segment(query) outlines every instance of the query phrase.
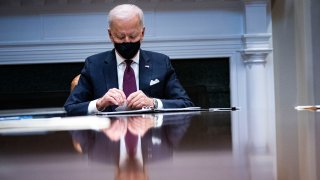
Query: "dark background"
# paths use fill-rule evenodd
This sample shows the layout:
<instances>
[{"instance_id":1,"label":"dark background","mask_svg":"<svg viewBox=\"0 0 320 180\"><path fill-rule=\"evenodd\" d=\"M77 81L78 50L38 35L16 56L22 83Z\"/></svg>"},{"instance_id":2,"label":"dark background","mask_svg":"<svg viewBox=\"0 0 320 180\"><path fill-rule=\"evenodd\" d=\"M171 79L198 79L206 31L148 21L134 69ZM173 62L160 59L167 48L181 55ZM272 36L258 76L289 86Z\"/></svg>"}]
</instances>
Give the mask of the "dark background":
<instances>
[{"instance_id":1,"label":"dark background","mask_svg":"<svg viewBox=\"0 0 320 180\"><path fill-rule=\"evenodd\" d=\"M41 64L19 65L0 65L0 109L14 109L29 108L52 107L62 107L70 91L70 81L78 74L79 74L83 66L83 63L57 63L53 64ZM176 59L171 61L176 71L178 77L196 106L207 107L230 107L230 93L229 62L229 58L210 58L208 59Z\"/></svg>"}]
</instances>

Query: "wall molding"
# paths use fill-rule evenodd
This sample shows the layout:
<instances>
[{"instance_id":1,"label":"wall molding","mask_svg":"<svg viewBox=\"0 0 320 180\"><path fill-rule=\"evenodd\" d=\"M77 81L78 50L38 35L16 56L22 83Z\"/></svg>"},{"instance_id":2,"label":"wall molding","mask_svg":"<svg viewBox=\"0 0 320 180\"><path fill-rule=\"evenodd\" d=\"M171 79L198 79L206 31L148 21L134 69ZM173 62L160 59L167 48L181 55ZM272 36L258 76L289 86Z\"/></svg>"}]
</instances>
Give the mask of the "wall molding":
<instances>
[{"instance_id":1,"label":"wall molding","mask_svg":"<svg viewBox=\"0 0 320 180\"><path fill-rule=\"evenodd\" d=\"M112 42L105 40L79 40L73 41L67 40L51 41L43 41L39 42L35 41L13 42L0 42L0 65L11 64L28 64L59 63L80 62L84 62L85 58L91 55L108 50L113 48ZM185 37L174 38L170 37L156 38L145 38L142 47L144 49L163 53L169 56L173 59L194 58L225 57L226 57L242 49L242 44L241 35L233 35L231 36L225 36Z\"/></svg>"}]
</instances>

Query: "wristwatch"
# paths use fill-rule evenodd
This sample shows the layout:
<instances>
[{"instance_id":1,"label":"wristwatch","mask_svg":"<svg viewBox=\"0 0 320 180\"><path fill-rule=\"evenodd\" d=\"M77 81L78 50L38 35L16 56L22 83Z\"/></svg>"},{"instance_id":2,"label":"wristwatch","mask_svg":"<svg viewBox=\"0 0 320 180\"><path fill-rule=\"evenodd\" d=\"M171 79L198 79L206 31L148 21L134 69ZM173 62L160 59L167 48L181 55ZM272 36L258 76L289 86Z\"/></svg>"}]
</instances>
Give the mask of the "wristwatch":
<instances>
[{"instance_id":1,"label":"wristwatch","mask_svg":"<svg viewBox=\"0 0 320 180\"><path fill-rule=\"evenodd\" d=\"M158 102L154 97L153 99L153 107L154 109L158 109Z\"/></svg>"}]
</instances>

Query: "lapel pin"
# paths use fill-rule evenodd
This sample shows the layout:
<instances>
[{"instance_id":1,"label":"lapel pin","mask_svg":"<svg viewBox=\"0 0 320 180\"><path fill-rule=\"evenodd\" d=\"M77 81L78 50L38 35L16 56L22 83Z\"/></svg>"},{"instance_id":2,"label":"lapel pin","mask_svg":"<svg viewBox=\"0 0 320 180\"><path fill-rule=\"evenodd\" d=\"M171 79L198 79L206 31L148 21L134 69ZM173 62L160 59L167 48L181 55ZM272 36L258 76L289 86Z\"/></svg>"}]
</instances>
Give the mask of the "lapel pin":
<instances>
[{"instance_id":1,"label":"lapel pin","mask_svg":"<svg viewBox=\"0 0 320 180\"><path fill-rule=\"evenodd\" d=\"M151 67L149 65L145 65L146 69L147 68Z\"/></svg>"}]
</instances>

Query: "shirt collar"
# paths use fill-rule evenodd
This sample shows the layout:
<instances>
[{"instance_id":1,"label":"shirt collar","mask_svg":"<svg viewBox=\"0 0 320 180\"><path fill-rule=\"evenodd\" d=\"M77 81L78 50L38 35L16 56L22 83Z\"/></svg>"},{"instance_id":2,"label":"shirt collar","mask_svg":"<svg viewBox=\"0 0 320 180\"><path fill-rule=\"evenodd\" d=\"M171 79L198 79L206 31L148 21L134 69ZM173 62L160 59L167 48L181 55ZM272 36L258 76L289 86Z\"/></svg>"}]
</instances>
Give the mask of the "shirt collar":
<instances>
[{"instance_id":1,"label":"shirt collar","mask_svg":"<svg viewBox=\"0 0 320 180\"><path fill-rule=\"evenodd\" d=\"M117 67L118 66L122 63L124 63L125 59L120 56L116 50L115 51L117 63ZM137 56L135 56L132 58L133 62L139 64L139 62L140 50L139 50L136 55Z\"/></svg>"}]
</instances>

